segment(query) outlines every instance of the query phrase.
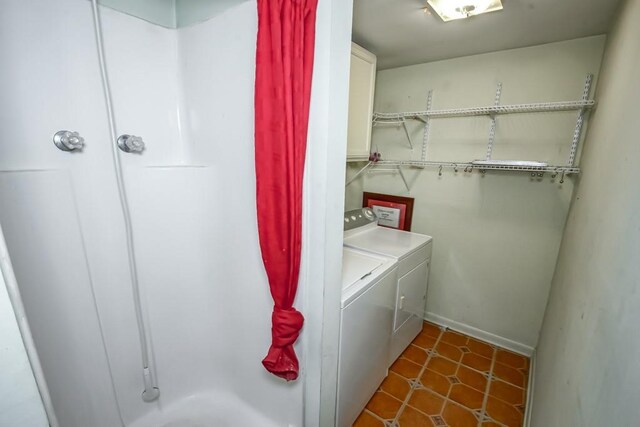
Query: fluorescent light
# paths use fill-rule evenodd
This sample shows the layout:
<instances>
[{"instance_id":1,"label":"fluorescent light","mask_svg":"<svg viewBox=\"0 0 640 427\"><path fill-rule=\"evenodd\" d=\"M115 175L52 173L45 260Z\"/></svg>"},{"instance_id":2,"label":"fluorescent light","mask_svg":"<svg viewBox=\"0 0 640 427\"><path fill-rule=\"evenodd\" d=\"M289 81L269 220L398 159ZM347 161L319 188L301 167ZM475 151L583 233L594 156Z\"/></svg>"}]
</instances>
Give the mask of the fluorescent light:
<instances>
[{"instance_id":1,"label":"fluorescent light","mask_svg":"<svg viewBox=\"0 0 640 427\"><path fill-rule=\"evenodd\" d=\"M443 21L447 22L453 20L468 18L479 14L502 10L503 8L501 0L427 0L427 2L442 19Z\"/></svg>"}]
</instances>

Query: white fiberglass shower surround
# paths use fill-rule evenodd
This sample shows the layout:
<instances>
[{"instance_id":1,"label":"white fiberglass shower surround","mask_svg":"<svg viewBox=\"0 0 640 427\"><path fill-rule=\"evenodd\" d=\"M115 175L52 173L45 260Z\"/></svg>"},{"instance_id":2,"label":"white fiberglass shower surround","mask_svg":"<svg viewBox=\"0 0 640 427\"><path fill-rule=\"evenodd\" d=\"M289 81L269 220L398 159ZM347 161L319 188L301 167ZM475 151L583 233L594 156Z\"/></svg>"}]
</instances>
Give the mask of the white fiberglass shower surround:
<instances>
[{"instance_id":1,"label":"white fiberglass shower surround","mask_svg":"<svg viewBox=\"0 0 640 427\"><path fill-rule=\"evenodd\" d=\"M112 103L106 103L92 4L90 0L5 0L0 15L0 122L6 134L0 145L0 220L29 323L60 427L167 426L298 426L317 423L321 401L332 402L336 349L321 357L320 340L323 333L336 342L338 311L323 314L329 299L338 308L349 40L351 6L338 6L339 1L321 2L318 16L316 58L310 127L310 146L305 201L305 236L316 238L317 247L304 246L298 302L308 321L296 348L303 366L301 380L288 384L266 372L260 362L270 344L271 300L261 258L256 227L253 137L253 89L257 20L254 0L195 2L179 11L180 0L131 2L110 0L97 7ZM147 146L143 153L118 153L131 222L131 243L113 154L115 137L125 134L141 136ZM62 151L52 143L55 132L76 130L84 140L83 150ZM147 20L107 7L116 4L165 13ZM160 394L143 398L143 367L149 367L146 392L158 386ZM137 271L133 270L127 247L133 247ZM136 314L136 279L139 284L140 312ZM321 400L320 381L330 386ZM306 260L323 258L323 264L312 265ZM321 364L328 363L329 370L320 375Z\"/></svg>"}]
</instances>

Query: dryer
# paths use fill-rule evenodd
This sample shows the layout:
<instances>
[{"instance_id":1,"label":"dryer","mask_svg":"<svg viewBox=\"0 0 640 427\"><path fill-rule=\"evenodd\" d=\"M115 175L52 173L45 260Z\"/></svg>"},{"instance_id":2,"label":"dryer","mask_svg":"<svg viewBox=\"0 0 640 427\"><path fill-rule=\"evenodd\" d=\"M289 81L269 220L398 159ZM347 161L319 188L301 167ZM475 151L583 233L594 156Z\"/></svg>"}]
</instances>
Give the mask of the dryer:
<instances>
[{"instance_id":1,"label":"dryer","mask_svg":"<svg viewBox=\"0 0 640 427\"><path fill-rule=\"evenodd\" d=\"M388 363L389 367L421 331L425 314L429 272L433 238L426 235L383 227L378 225L376 216L370 208L363 208L344 213L344 246L395 259L398 263L397 282L395 288L395 297L393 327Z\"/></svg>"},{"instance_id":2,"label":"dryer","mask_svg":"<svg viewBox=\"0 0 640 427\"><path fill-rule=\"evenodd\" d=\"M394 259L343 247L342 290L338 369L337 427L350 427L373 395L388 373L388 358L394 313L395 291L397 280L397 263Z\"/></svg>"}]
</instances>

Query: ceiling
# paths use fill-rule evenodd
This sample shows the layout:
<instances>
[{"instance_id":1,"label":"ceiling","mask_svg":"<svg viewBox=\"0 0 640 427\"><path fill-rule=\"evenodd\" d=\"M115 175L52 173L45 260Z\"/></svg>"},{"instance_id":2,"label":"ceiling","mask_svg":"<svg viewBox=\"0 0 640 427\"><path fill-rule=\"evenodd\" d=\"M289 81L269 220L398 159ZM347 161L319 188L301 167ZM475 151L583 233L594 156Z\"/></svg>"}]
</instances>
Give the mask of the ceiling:
<instances>
[{"instance_id":1,"label":"ceiling","mask_svg":"<svg viewBox=\"0 0 640 427\"><path fill-rule=\"evenodd\" d=\"M426 0L354 0L353 40L378 56L378 69L384 69L451 58L553 42L606 33L609 29L621 0L503 0L504 10L445 23L435 14L425 14Z\"/></svg>"}]
</instances>

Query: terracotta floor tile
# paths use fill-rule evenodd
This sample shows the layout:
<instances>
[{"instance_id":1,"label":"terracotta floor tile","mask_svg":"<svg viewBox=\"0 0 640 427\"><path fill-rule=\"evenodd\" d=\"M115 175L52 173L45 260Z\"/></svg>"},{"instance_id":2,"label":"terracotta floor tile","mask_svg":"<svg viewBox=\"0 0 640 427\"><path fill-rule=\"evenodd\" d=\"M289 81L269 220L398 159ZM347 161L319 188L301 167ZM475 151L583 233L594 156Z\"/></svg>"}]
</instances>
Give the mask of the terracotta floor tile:
<instances>
[{"instance_id":1,"label":"terracotta floor tile","mask_svg":"<svg viewBox=\"0 0 640 427\"><path fill-rule=\"evenodd\" d=\"M373 416L364 410L357 419L353 425L353 427L385 427L383 422Z\"/></svg>"},{"instance_id":2,"label":"terracotta floor tile","mask_svg":"<svg viewBox=\"0 0 640 427\"><path fill-rule=\"evenodd\" d=\"M439 415L443 407L445 400L436 394L424 389L415 389L408 402L408 404L428 415Z\"/></svg>"},{"instance_id":3,"label":"terracotta floor tile","mask_svg":"<svg viewBox=\"0 0 640 427\"><path fill-rule=\"evenodd\" d=\"M423 365L425 362L428 356L427 352L421 348L414 345L409 345L402 354L401 356L418 364Z\"/></svg>"},{"instance_id":4,"label":"terracotta floor tile","mask_svg":"<svg viewBox=\"0 0 640 427\"><path fill-rule=\"evenodd\" d=\"M422 366L412 362L406 359L400 358L394 362L394 363L390 368L390 370L408 379L413 379L418 377L422 368Z\"/></svg>"},{"instance_id":5,"label":"terracotta floor tile","mask_svg":"<svg viewBox=\"0 0 640 427\"><path fill-rule=\"evenodd\" d=\"M424 332L422 332L414 339L415 340L411 343L419 347L427 350L432 349L435 345L437 338L438 337L433 337L428 335Z\"/></svg>"},{"instance_id":6,"label":"terracotta floor tile","mask_svg":"<svg viewBox=\"0 0 640 427\"><path fill-rule=\"evenodd\" d=\"M520 388L499 380L493 380L490 385L489 394L503 401L512 405L522 405L524 402L525 393L524 389Z\"/></svg>"},{"instance_id":7,"label":"terracotta floor tile","mask_svg":"<svg viewBox=\"0 0 640 427\"><path fill-rule=\"evenodd\" d=\"M436 372L426 369L421 378L421 383L427 388L441 395L446 397L450 389L451 385L450 381L444 376Z\"/></svg>"},{"instance_id":8,"label":"terracotta floor tile","mask_svg":"<svg viewBox=\"0 0 640 427\"><path fill-rule=\"evenodd\" d=\"M470 387L484 393L486 389L487 379L480 373L474 370L468 368L462 365L460 365L456 374L456 376L461 383L465 384Z\"/></svg>"},{"instance_id":9,"label":"terracotta floor tile","mask_svg":"<svg viewBox=\"0 0 640 427\"><path fill-rule=\"evenodd\" d=\"M440 355L456 362L459 362L463 354L459 348L445 342L441 342L437 344L436 351Z\"/></svg>"},{"instance_id":10,"label":"terracotta floor tile","mask_svg":"<svg viewBox=\"0 0 640 427\"><path fill-rule=\"evenodd\" d=\"M502 349L498 349L496 355L496 361L508 366L518 369L519 368L524 369L528 368L529 361L527 357Z\"/></svg>"},{"instance_id":11,"label":"terracotta floor tile","mask_svg":"<svg viewBox=\"0 0 640 427\"><path fill-rule=\"evenodd\" d=\"M473 413L453 403L448 402L445 406L443 413L443 417L447 423L447 427L477 427L478 421Z\"/></svg>"},{"instance_id":12,"label":"terracotta floor tile","mask_svg":"<svg viewBox=\"0 0 640 427\"><path fill-rule=\"evenodd\" d=\"M400 400L403 401L409 392L411 388L409 382L404 378L390 371L388 376L385 379L381 385L380 388L387 393Z\"/></svg>"},{"instance_id":13,"label":"terracotta floor tile","mask_svg":"<svg viewBox=\"0 0 640 427\"><path fill-rule=\"evenodd\" d=\"M493 419L509 427L522 427L523 414L513 406L493 397L489 396L487 402L486 411L489 416Z\"/></svg>"},{"instance_id":14,"label":"terracotta floor tile","mask_svg":"<svg viewBox=\"0 0 640 427\"><path fill-rule=\"evenodd\" d=\"M430 427L434 426L430 418L426 415L407 405L403 410L398 419L399 427Z\"/></svg>"},{"instance_id":15,"label":"terracotta floor tile","mask_svg":"<svg viewBox=\"0 0 640 427\"><path fill-rule=\"evenodd\" d=\"M493 357L494 349L491 345L472 338L471 337L466 345L472 352L491 359Z\"/></svg>"},{"instance_id":16,"label":"terracotta floor tile","mask_svg":"<svg viewBox=\"0 0 640 427\"><path fill-rule=\"evenodd\" d=\"M397 427L520 427L524 418L526 394L530 363L528 358L456 332L444 329L425 321L422 330L412 343L393 364L389 373L356 422L355 427L385 427L392 424ZM419 387L411 390L411 380L416 379L421 373ZM486 416L485 421L479 422L478 417L484 408ZM494 376L489 385L488 375L493 365Z\"/></svg>"},{"instance_id":17,"label":"terracotta floor tile","mask_svg":"<svg viewBox=\"0 0 640 427\"><path fill-rule=\"evenodd\" d=\"M394 419L397 413L402 406L402 402L384 392L379 391L375 393L366 406L368 410L381 418L386 420L390 419Z\"/></svg>"},{"instance_id":18,"label":"terracotta floor tile","mask_svg":"<svg viewBox=\"0 0 640 427\"><path fill-rule=\"evenodd\" d=\"M517 386L523 388L526 386L525 374L511 367L496 362L494 366L493 375L509 383Z\"/></svg>"},{"instance_id":19,"label":"terracotta floor tile","mask_svg":"<svg viewBox=\"0 0 640 427\"><path fill-rule=\"evenodd\" d=\"M467 344L468 337L459 333L447 330L442 336L441 341L457 346L462 346Z\"/></svg>"},{"instance_id":20,"label":"terracotta floor tile","mask_svg":"<svg viewBox=\"0 0 640 427\"><path fill-rule=\"evenodd\" d=\"M438 338L442 330L440 327L434 324L425 321L423 324L422 333L423 333L434 338Z\"/></svg>"},{"instance_id":21,"label":"terracotta floor tile","mask_svg":"<svg viewBox=\"0 0 640 427\"><path fill-rule=\"evenodd\" d=\"M463 384L454 384L451 389L448 398L460 404L469 409L481 409L483 403L484 397L484 393L471 388Z\"/></svg>"},{"instance_id":22,"label":"terracotta floor tile","mask_svg":"<svg viewBox=\"0 0 640 427\"><path fill-rule=\"evenodd\" d=\"M476 370L484 372L488 372L491 367L491 359L489 359L474 353L465 353L462 359L461 363Z\"/></svg>"},{"instance_id":23,"label":"terracotta floor tile","mask_svg":"<svg viewBox=\"0 0 640 427\"><path fill-rule=\"evenodd\" d=\"M431 370L439 373L446 376L450 376L455 374L458 365L451 361L441 357L435 357L431 358L426 367Z\"/></svg>"}]
</instances>

